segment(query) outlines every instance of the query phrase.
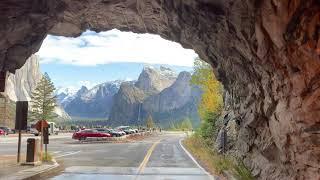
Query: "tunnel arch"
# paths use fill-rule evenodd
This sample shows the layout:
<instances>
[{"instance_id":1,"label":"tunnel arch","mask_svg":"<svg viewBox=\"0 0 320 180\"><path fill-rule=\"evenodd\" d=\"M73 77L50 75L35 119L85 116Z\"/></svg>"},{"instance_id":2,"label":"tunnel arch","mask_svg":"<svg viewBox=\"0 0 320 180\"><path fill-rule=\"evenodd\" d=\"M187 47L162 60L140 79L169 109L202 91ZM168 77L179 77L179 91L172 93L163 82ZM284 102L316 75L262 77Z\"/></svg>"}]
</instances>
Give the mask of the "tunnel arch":
<instances>
[{"instance_id":1,"label":"tunnel arch","mask_svg":"<svg viewBox=\"0 0 320 180\"><path fill-rule=\"evenodd\" d=\"M104 31L116 28L123 31L132 31L138 33L150 33L157 34L166 39L178 42L184 47L194 49L200 57L211 64L217 77L223 84L227 92L226 105L235 114L235 118L240 122L236 146L237 155L241 157L256 177L264 179L289 179L296 178L315 179L320 177L320 78L320 3L316 0L301 1L277 0L250 1L244 0L129 0L58 0L54 1L40 0L1 0L0 5L1 36L0 45L0 66L3 71L14 71L22 66L27 58L38 50L47 34L76 37L86 30Z\"/></svg>"}]
</instances>

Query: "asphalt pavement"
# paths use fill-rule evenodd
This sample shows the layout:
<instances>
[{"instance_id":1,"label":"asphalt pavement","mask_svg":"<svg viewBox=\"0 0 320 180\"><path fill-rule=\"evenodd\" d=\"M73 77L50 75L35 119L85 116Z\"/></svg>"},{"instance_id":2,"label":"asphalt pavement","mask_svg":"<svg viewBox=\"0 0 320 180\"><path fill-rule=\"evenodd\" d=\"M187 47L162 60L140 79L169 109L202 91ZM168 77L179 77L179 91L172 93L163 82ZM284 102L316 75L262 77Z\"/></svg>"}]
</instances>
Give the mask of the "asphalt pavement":
<instances>
[{"instance_id":1,"label":"asphalt pavement","mask_svg":"<svg viewBox=\"0 0 320 180\"><path fill-rule=\"evenodd\" d=\"M188 154L181 145L180 141L186 136L182 133L162 133L162 134L145 138L146 139L133 142L121 143L79 143L71 139L71 134L65 134L51 137L50 143L48 146L49 151L58 161L63 162L65 169L60 173L48 179L57 180L62 180L66 179L71 180L86 179L115 179L119 180L136 179L142 180L147 179L177 179L192 180L197 179L201 180L214 179L206 173ZM12 138L0 138L0 155L11 155L16 153L16 139ZM22 149L25 150L26 139L25 137Z\"/></svg>"}]
</instances>

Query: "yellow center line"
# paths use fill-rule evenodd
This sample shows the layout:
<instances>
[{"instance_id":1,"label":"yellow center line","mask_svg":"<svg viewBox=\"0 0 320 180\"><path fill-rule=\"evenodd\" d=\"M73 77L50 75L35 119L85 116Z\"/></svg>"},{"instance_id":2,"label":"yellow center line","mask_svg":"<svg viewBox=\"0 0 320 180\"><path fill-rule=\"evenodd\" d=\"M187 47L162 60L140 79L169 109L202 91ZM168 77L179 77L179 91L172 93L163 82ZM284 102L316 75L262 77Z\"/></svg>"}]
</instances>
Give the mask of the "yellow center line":
<instances>
[{"instance_id":1,"label":"yellow center line","mask_svg":"<svg viewBox=\"0 0 320 180\"><path fill-rule=\"evenodd\" d=\"M150 147L150 148L147 152L146 156L145 156L143 161L141 163L138 169L138 171L137 175L141 174L142 172L143 174L144 169L146 166L150 158L152 153L154 150L156 146L161 140L161 139L157 141Z\"/></svg>"}]
</instances>

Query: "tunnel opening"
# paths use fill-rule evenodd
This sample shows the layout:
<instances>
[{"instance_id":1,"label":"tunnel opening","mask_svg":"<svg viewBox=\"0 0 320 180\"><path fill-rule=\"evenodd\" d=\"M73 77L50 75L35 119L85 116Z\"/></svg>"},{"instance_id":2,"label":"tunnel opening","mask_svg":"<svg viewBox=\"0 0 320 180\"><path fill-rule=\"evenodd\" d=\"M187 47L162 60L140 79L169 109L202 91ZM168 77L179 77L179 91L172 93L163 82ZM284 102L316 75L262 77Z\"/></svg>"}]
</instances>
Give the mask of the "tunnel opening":
<instances>
[{"instance_id":1,"label":"tunnel opening","mask_svg":"<svg viewBox=\"0 0 320 180\"><path fill-rule=\"evenodd\" d=\"M199 127L200 119L196 112L201 96L201 89L191 84L193 62L197 55L194 51L182 48L179 44L165 40L158 36L149 34L137 34L130 32L122 32L115 29L109 31L97 33L92 31L86 31L76 38L48 35L44 41L38 53L27 60L27 64L38 67L40 61L41 73L47 72L55 85L58 108L66 112L66 117L70 116L71 121L61 121L60 125L69 125L91 128L99 126L107 126L112 127L128 125L139 127L144 126L149 116L153 118L154 123L159 127L167 129L187 119L192 123L193 127Z\"/></svg>"},{"instance_id":2,"label":"tunnel opening","mask_svg":"<svg viewBox=\"0 0 320 180\"><path fill-rule=\"evenodd\" d=\"M0 32L3 38L0 42L1 70L13 72L24 64L25 60L39 49L42 42L47 34L70 36L79 36L84 30L89 29L99 32L116 28L122 30L128 30L139 33L149 33L158 34L162 37L181 43L184 47L194 49L201 58L213 66L215 75L222 83L227 92L224 99L227 110L231 111L240 127L237 136L237 141L236 151L257 178L287 179L298 178L315 179L319 177L319 143L313 139L319 138L319 130L307 131L312 127L316 127L319 122L319 100L320 94L319 87L320 65L319 56L320 52L319 27L319 18L320 6L318 1L312 0L307 2L297 1L263 1L259 2L235 1L175 1L167 0L151 1L145 0L131 1L88 1L84 2L63 0L51 2L38 0L33 3L17 1L2 1L0 5L1 9L1 21L4 25Z\"/></svg>"}]
</instances>

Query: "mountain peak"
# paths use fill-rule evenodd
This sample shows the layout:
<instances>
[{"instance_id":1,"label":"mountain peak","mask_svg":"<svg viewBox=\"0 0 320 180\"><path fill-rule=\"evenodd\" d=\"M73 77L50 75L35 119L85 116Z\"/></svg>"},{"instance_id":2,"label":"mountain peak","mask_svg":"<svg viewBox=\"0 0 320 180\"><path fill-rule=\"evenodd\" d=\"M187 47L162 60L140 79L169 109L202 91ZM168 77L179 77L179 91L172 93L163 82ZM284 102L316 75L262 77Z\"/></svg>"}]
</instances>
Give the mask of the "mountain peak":
<instances>
[{"instance_id":1,"label":"mountain peak","mask_svg":"<svg viewBox=\"0 0 320 180\"><path fill-rule=\"evenodd\" d=\"M82 86L77 92L76 94L78 95L76 96L80 96L88 91L88 88L86 86Z\"/></svg>"},{"instance_id":2,"label":"mountain peak","mask_svg":"<svg viewBox=\"0 0 320 180\"><path fill-rule=\"evenodd\" d=\"M88 88L86 86L82 85L80 89L81 90L88 90Z\"/></svg>"},{"instance_id":3,"label":"mountain peak","mask_svg":"<svg viewBox=\"0 0 320 180\"><path fill-rule=\"evenodd\" d=\"M161 71L173 71L171 68L164 66L161 65L160 68Z\"/></svg>"},{"instance_id":4,"label":"mountain peak","mask_svg":"<svg viewBox=\"0 0 320 180\"><path fill-rule=\"evenodd\" d=\"M155 68L151 66L145 66L139 76L138 80L135 84L135 86L142 90L147 94L154 94L159 92L168 87L175 81L176 77L176 73L169 68L161 65L160 69Z\"/></svg>"},{"instance_id":5,"label":"mountain peak","mask_svg":"<svg viewBox=\"0 0 320 180\"><path fill-rule=\"evenodd\" d=\"M149 65L145 65L143 68L143 71L151 70L155 70L156 68L153 66Z\"/></svg>"},{"instance_id":6,"label":"mountain peak","mask_svg":"<svg viewBox=\"0 0 320 180\"><path fill-rule=\"evenodd\" d=\"M191 77L191 73L186 71L181 71L183 72L180 72L177 78L177 80L188 79L192 78Z\"/></svg>"}]
</instances>

